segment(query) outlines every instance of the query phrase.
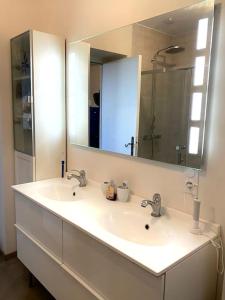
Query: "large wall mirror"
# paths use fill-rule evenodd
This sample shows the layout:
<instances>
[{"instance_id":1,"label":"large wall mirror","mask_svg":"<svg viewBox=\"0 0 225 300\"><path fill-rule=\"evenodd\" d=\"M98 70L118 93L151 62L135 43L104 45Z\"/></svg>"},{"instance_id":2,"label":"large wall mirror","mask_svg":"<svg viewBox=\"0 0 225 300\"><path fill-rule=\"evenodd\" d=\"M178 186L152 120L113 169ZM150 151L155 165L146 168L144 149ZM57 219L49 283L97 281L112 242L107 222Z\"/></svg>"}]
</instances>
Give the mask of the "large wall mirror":
<instances>
[{"instance_id":1,"label":"large wall mirror","mask_svg":"<svg viewBox=\"0 0 225 300\"><path fill-rule=\"evenodd\" d=\"M68 48L68 116L69 135L70 143L116 153L201 169L203 151L209 69L214 9L214 1L201 1L194 5L135 23L82 41L69 43Z\"/></svg>"}]
</instances>

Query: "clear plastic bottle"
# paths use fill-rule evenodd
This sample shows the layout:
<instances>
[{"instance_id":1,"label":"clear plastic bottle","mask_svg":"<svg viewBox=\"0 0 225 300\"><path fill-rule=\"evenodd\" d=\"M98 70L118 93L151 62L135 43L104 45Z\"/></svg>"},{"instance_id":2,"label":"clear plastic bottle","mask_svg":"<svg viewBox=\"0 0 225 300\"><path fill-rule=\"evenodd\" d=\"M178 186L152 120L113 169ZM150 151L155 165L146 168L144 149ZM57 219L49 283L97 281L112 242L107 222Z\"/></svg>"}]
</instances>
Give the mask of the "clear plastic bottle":
<instances>
[{"instance_id":1,"label":"clear plastic bottle","mask_svg":"<svg viewBox=\"0 0 225 300\"><path fill-rule=\"evenodd\" d=\"M116 192L116 188L114 183L113 180L111 180L109 186L107 187L106 194L106 199L113 201L117 200L116 199L116 195L117 197Z\"/></svg>"}]
</instances>

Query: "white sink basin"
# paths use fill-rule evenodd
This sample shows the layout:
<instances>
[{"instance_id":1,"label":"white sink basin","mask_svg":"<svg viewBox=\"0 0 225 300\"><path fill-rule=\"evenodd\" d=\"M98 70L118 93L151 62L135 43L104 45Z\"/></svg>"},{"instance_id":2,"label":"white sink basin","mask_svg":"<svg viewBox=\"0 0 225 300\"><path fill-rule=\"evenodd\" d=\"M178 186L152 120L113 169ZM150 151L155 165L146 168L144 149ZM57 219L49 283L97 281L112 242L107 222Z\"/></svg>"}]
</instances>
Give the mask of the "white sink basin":
<instances>
[{"instance_id":1,"label":"white sink basin","mask_svg":"<svg viewBox=\"0 0 225 300\"><path fill-rule=\"evenodd\" d=\"M40 187L38 190L38 193L42 196L52 200L61 201L73 201L75 200L73 194L73 187L70 185L65 184L61 183L52 183L52 184Z\"/></svg>"},{"instance_id":2,"label":"white sink basin","mask_svg":"<svg viewBox=\"0 0 225 300\"><path fill-rule=\"evenodd\" d=\"M38 193L42 196L51 200L58 201L74 201L78 199L81 200L85 198L85 196L81 189L78 187L78 183L77 185L73 185L69 183L65 183L55 182L57 183L53 183L42 186L38 188Z\"/></svg>"},{"instance_id":3,"label":"white sink basin","mask_svg":"<svg viewBox=\"0 0 225 300\"><path fill-rule=\"evenodd\" d=\"M103 227L112 234L117 236L128 241L135 243L147 245L162 245L166 244L172 235L171 230L165 227L165 218L167 217L162 216L159 218L154 218L149 215L147 216L138 212L132 211L115 211L103 214L100 218L100 222Z\"/></svg>"}]
</instances>

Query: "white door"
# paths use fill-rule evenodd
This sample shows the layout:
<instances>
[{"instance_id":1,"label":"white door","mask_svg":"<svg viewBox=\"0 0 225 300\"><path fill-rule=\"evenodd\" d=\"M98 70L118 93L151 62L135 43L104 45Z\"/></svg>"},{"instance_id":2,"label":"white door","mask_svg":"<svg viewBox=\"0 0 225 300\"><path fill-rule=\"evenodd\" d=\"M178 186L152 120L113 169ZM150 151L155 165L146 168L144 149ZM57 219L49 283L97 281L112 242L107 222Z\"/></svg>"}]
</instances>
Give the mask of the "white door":
<instances>
[{"instance_id":1,"label":"white door","mask_svg":"<svg viewBox=\"0 0 225 300\"><path fill-rule=\"evenodd\" d=\"M129 144L133 136L135 142L137 140L139 117L140 89L141 67L141 56L135 56L137 57L126 58L111 62L103 65L102 80L101 111L101 149L124 154L131 155L131 145L125 148L125 144ZM134 147L134 156L137 151L136 147Z\"/></svg>"}]
</instances>

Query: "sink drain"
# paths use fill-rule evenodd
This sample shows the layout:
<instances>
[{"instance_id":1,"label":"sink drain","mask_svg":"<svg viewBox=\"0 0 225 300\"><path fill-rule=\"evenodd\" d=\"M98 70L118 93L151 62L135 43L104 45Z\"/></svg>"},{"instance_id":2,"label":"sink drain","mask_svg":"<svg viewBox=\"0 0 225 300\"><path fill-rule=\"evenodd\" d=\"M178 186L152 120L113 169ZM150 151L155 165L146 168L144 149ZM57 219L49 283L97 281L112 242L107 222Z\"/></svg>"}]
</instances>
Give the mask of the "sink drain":
<instances>
[{"instance_id":1,"label":"sink drain","mask_svg":"<svg viewBox=\"0 0 225 300\"><path fill-rule=\"evenodd\" d=\"M145 226L146 231L147 229L148 231L150 227L147 223Z\"/></svg>"},{"instance_id":2,"label":"sink drain","mask_svg":"<svg viewBox=\"0 0 225 300\"><path fill-rule=\"evenodd\" d=\"M77 193L73 192L73 196L77 195L75 194Z\"/></svg>"}]
</instances>

